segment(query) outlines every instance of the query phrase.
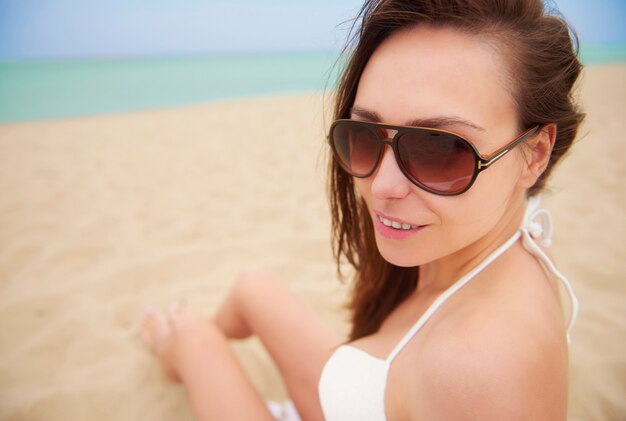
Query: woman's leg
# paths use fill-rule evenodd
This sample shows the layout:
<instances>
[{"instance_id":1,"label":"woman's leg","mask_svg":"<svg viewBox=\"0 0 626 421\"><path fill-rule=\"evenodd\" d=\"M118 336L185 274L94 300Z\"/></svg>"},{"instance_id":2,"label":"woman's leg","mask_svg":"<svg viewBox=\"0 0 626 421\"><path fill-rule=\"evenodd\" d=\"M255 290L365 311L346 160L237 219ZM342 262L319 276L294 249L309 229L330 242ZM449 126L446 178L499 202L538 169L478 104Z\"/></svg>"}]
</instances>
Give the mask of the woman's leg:
<instances>
[{"instance_id":1,"label":"woman's leg","mask_svg":"<svg viewBox=\"0 0 626 421\"><path fill-rule=\"evenodd\" d=\"M258 336L275 362L285 382L289 395L294 402L302 418L306 420L323 420L318 393L318 383L324 364L341 341L340 337L326 328L316 314L309 307L268 272L253 270L240 275L227 298L214 317L215 323L228 338L243 338L253 335Z\"/></svg>"},{"instance_id":2,"label":"woman's leg","mask_svg":"<svg viewBox=\"0 0 626 421\"><path fill-rule=\"evenodd\" d=\"M140 333L144 342L160 361L168 378L183 383L190 398L195 415L199 421L216 420L273 420L264 401L251 384L238 362L236 357L223 334L211 321L191 316L184 307L172 309L166 316L152 312L147 314L142 321Z\"/></svg>"}]
</instances>

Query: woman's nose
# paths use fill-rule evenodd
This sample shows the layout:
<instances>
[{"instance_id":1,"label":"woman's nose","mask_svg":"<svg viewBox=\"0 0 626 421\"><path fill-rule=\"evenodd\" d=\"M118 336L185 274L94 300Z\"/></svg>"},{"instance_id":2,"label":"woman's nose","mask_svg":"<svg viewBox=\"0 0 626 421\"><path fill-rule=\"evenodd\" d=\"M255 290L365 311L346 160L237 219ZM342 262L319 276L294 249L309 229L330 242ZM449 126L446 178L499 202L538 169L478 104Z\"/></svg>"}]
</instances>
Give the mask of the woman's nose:
<instances>
[{"instance_id":1,"label":"woman's nose","mask_svg":"<svg viewBox=\"0 0 626 421\"><path fill-rule=\"evenodd\" d=\"M390 146L385 145L382 158L376 171L373 175L373 179L371 187L372 193L376 198L380 199L401 198L407 195L410 191L411 187L411 183L402 172L399 167L393 152Z\"/></svg>"}]
</instances>

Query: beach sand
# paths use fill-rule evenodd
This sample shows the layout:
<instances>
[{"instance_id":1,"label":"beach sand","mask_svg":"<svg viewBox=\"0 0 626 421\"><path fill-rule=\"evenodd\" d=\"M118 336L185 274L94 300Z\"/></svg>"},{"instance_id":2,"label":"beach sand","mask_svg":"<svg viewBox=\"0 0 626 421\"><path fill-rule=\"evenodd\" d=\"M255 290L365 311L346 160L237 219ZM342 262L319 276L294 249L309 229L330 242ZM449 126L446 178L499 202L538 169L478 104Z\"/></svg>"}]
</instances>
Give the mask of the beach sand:
<instances>
[{"instance_id":1,"label":"beach sand","mask_svg":"<svg viewBox=\"0 0 626 421\"><path fill-rule=\"evenodd\" d=\"M210 315L225 296L237 273L249 266L262 266L274 271L338 333L347 333L347 314L340 309L348 288L338 282L330 250L328 210L325 193L324 114L322 95L298 94L151 111L73 119L0 125L0 392L0 420L183 420L193 418L182 388L165 382L155 361L146 353L135 334L137 320L148 305L163 309L173 300L185 300L195 312ZM571 352L570 420L622 420L626 418L626 283L622 274L626 266L626 170L626 154L621 146L626 128L626 64L589 67L582 82L582 101L588 115L581 139L557 170L543 201L556 218L553 253L561 270L569 277L581 301L581 314L573 334ZM282 399L286 395L275 367L256 339L233 344L252 380L267 399Z\"/></svg>"}]
</instances>

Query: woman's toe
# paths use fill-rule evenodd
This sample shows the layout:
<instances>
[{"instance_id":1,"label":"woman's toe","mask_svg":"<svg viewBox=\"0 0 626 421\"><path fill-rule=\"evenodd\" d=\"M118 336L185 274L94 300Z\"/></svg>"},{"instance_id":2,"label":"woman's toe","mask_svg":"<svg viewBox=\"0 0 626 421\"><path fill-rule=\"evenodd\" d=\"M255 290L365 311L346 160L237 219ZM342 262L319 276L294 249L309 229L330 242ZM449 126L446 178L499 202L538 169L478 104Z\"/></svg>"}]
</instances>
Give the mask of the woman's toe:
<instances>
[{"instance_id":1,"label":"woman's toe","mask_svg":"<svg viewBox=\"0 0 626 421\"><path fill-rule=\"evenodd\" d=\"M159 347L159 343L166 333L166 326L162 315L153 310L147 310L144 314L140 323L139 334L143 343L151 352L156 354Z\"/></svg>"}]
</instances>

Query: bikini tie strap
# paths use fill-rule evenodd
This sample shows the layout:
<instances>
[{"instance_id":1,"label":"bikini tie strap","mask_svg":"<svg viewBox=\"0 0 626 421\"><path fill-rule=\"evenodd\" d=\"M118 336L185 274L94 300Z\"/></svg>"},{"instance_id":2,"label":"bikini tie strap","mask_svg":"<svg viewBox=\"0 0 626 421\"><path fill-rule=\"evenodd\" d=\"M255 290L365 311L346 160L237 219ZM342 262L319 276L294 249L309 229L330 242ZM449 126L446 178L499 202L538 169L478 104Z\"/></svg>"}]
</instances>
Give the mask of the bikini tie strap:
<instances>
[{"instance_id":1,"label":"bikini tie strap","mask_svg":"<svg viewBox=\"0 0 626 421\"><path fill-rule=\"evenodd\" d=\"M524 220L523 230L525 228L533 239L538 240L542 246L549 248L552 244L552 238L553 228L552 217L548 210L539 207L540 203L540 199L534 196L529 199Z\"/></svg>"},{"instance_id":2,"label":"bikini tie strap","mask_svg":"<svg viewBox=\"0 0 626 421\"><path fill-rule=\"evenodd\" d=\"M567 338L568 344L571 343L571 331L579 313L579 302L568 279L558 270L550 259L542 249L536 244L535 239L544 247L550 247L552 243L552 221L551 214L545 209L539 208L540 202L539 197L533 196L528 199L527 207L523 223L521 229L522 239L522 243L525 249L536 256L559 280L564 286L569 296L571 304L571 313L567 328Z\"/></svg>"}]
</instances>

